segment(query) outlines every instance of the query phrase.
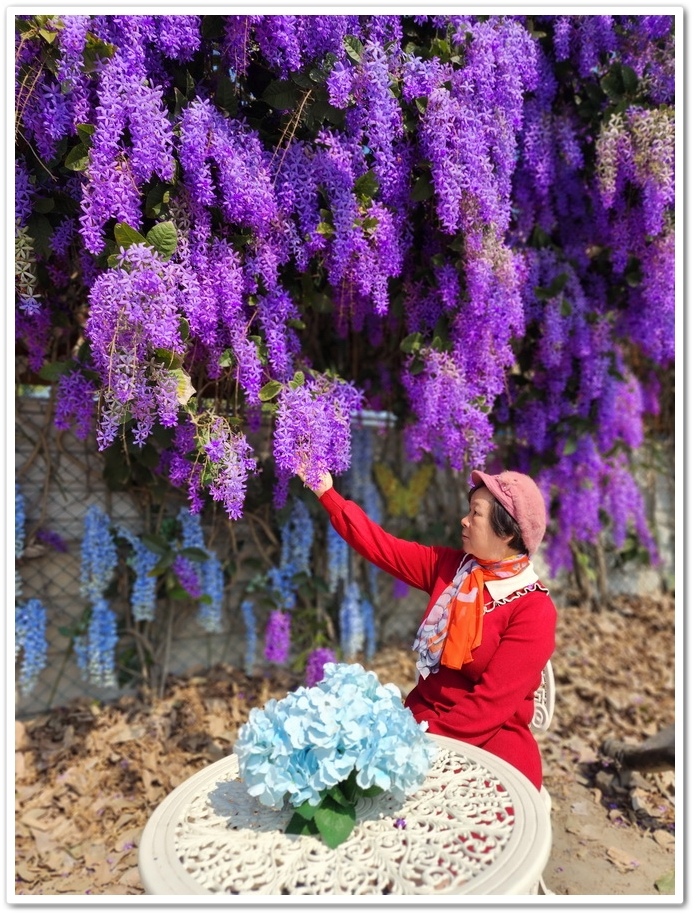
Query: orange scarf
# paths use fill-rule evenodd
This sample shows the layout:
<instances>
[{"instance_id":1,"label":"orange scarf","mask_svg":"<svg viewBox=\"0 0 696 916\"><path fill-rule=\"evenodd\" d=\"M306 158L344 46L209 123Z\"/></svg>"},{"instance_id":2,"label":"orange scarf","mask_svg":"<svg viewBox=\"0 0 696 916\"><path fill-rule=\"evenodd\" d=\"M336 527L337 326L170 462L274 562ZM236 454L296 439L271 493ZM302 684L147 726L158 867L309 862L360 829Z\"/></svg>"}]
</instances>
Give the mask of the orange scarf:
<instances>
[{"instance_id":1,"label":"orange scarf","mask_svg":"<svg viewBox=\"0 0 696 916\"><path fill-rule=\"evenodd\" d=\"M480 561L470 556L459 568L448 588L444 591L421 624L413 648L419 652L418 669L423 677L438 670L440 663L447 667L457 669L472 661L472 653L481 643L485 606L484 589L486 580L514 577L530 564L529 556L523 553L500 561Z\"/></svg>"}]
</instances>

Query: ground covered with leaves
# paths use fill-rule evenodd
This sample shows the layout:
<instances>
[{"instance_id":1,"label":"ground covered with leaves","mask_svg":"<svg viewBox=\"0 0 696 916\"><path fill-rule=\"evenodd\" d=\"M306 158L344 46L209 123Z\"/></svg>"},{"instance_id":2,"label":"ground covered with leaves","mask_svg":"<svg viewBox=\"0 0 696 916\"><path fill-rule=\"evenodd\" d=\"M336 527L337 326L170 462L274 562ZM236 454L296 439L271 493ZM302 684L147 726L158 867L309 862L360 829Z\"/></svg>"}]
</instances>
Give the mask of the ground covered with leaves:
<instances>
[{"instance_id":1,"label":"ground covered with leaves","mask_svg":"<svg viewBox=\"0 0 696 916\"><path fill-rule=\"evenodd\" d=\"M286 672L269 672L253 678L224 665L212 670L169 678L164 697L128 696L106 706L80 700L40 716L16 722L15 772L16 838L15 895L144 895L137 863L139 837L152 811L176 786L208 764L231 752L238 727L246 721L250 709L297 686L298 681ZM544 877L550 891L560 895L674 895L675 839L675 772L619 775L612 761L600 755L603 739L616 737L636 744L671 722L675 716L675 612L673 596L616 599L599 613L584 605L560 608L557 647L553 661L556 680L556 708L550 731L541 737L546 785L553 801L554 844ZM413 675L413 656L407 646L388 646L366 664L382 679L409 688Z\"/></svg>"}]
</instances>

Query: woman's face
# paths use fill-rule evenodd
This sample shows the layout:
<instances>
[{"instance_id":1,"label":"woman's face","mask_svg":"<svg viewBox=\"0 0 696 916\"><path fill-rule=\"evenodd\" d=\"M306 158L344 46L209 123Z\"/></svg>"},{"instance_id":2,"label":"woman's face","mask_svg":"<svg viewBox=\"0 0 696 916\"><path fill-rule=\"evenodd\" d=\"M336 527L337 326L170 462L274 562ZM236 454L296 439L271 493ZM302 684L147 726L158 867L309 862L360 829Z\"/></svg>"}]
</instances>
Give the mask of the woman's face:
<instances>
[{"instance_id":1,"label":"woman's face","mask_svg":"<svg viewBox=\"0 0 696 916\"><path fill-rule=\"evenodd\" d=\"M491 526L490 518L493 507L494 497L486 487L482 486L476 489L470 499L469 513L462 520L462 540L464 552L472 554L479 560L498 561L514 554L509 545L509 538L503 538L495 534Z\"/></svg>"}]
</instances>

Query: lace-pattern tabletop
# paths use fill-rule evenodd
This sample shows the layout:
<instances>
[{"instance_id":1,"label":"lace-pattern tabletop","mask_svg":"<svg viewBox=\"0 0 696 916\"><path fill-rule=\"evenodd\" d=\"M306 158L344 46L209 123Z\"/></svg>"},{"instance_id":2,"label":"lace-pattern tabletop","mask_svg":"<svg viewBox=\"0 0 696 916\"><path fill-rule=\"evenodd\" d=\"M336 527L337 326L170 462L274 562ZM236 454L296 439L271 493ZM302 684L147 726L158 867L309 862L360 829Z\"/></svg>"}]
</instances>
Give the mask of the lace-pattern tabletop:
<instances>
[{"instance_id":1,"label":"lace-pattern tabletop","mask_svg":"<svg viewBox=\"0 0 696 916\"><path fill-rule=\"evenodd\" d=\"M189 778L163 801L148 821L140 843L139 866L147 894L335 895L534 894L551 849L551 823L538 791L526 778L503 761L478 748L435 736L442 750L418 792L400 803L387 793L359 801L356 827L346 841L332 851L317 837L284 834L292 810L273 811L249 796L238 775L237 758L232 754Z\"/></svg>"}]
</instances>

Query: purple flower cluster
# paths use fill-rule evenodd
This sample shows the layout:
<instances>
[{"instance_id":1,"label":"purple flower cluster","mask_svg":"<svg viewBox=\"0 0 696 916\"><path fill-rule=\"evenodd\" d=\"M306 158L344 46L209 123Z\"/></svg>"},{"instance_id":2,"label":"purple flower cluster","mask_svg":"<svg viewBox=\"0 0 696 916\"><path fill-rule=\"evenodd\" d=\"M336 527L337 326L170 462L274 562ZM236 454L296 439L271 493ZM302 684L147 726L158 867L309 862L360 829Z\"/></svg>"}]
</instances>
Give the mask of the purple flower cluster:
<instances>
[{"instance_id":1,"label":"purple flower cluster","mask_svg":"<svg viewBox=\"0 0 696 916\"><path fill-rule=\"evenodd\" d=\"M320 681L324 675L324 666L328 663L335 663L337 660L334 651L327 647L319 647L310 651L307 658L304 681L306 687L312 687Z\"/></svg>"},{"instance_id":2,"label":"purple flower cluster","mask_svg":"<svg viewBox=\"0 0 696 916\"><path fill-rule=\"evenodd\" d=\"M196 599L202 597L203 591L200 579L199 565L188 557L180 554L174 560L171 567L172 571L176 576L181 586L192 598Z\"/></svg>"},{"instance_id":3,"label":"purple flower cluster","mask_svg":"<svg viewBox=\"0 0 696 916\"><path fill-rule=\"evenodd\" d=\"M466 466L473 467L482 466L493 445L493 429L487 412L473 404L470 380L450 354L433 350L421 354L424 364L422 372L415 374L406 368L401 376L415 419L405 430L404 441L409 460L417 462L427 455L432 455L437 464L442 467L449 463L453 468L461 470Z\"/></svg>"},{"instance_id":4,"label":"purple flower cluster","mask_svg":"<svg viewBox=\"0 0 696 916\"><path fill-rule=\"evenodd\" d=\"M291 617L289 613L276 609L271 612L266 626L264 654L267 660L279 665L287 665L290 648L290 635Z\"/></svg>"},{"instance_id":5,"label":"purple flower cluster","mask_svg":"<svg viewBox=\"0 0 696 916\"><path fill-rule=\"evenodd\" d=\"M257 471L257 462L250 444L242 431L233 429L223 417L213 417L202 444L208 460L207 470L211 478L208 488L211 496L215 501L222 502L229 518L236 519L242 517L248 477Z\"/></svg>"},{"instance_id":6,"label":"purple flower cluster","mask_svg":"<svg viewBox=\"0 0 696 916\"><path fill-rule=\"evenodd\" d=\"M56 391L56 401L54 422L57 428L64 430L73 429L76 437L81 440L86 440L93 434L95 426L95 411L94 407L97 394L97 386L93 380L78 370L74 370L59 376Z\"/></svg>"},{"instance_id":7,"label":"purple flower cluster","mask_svg":"<svg viewBox=\"0 0 696 916\"><path fill-rule=\"evenodd\" d=\"M138 444L145 443L157 419L164 426L176 426L180 398L178 376L157 359L157 349L177 355L184 352L180 322L186 313L185 272L181 266L164 260L148 245L136 244L120 253L118 266L100 275L93 285L90 294L90 313L85 330L92 346L92 358L102 380L102 406L98 431L98 443L101 450L111 443L130 412L135 420L134 441Z\"/></svg>"},{"instance_id":8,"label":"purple flower cluster","mask_svg":"<svg viewBox=\"0 0 696 916\"><path fill-rule=\"evenodd\" d=\"M360 408L362 395L354 386L339 379L318 376L297 387L287 386L279 394L273 445L278 471L291 475L297 474L300 468L306 466L308 486L317 485L323 472L330 471L340 474L350 467L351 433L350 420L351 412Z\"/></svg>"},{"instance_id":9,"label":"purple flower cluster","mask_svg":"<svg viewBox=\"0 0 696 916\"><path fill-rule=\"evenodd\" d=\"M32 188L30 174L24 161L21 157L15 160L15 221L21 226L25 226L31 214L34 194L34 189Z\"/></svg>"}]
</instances>

